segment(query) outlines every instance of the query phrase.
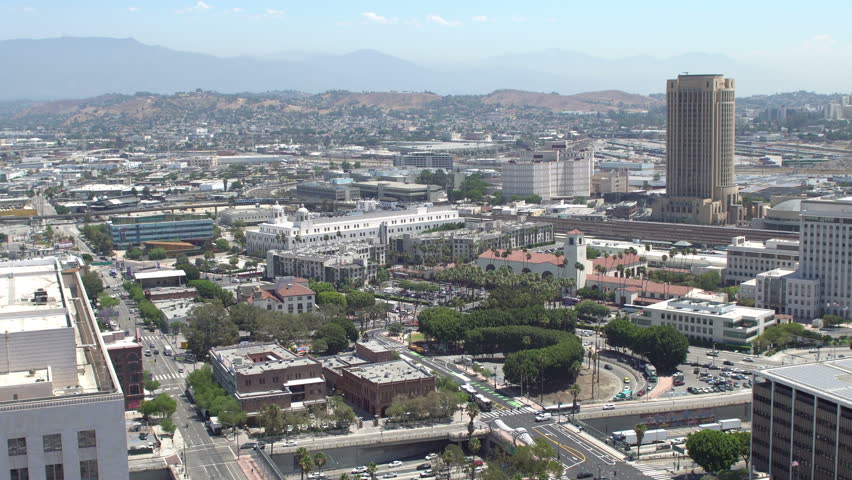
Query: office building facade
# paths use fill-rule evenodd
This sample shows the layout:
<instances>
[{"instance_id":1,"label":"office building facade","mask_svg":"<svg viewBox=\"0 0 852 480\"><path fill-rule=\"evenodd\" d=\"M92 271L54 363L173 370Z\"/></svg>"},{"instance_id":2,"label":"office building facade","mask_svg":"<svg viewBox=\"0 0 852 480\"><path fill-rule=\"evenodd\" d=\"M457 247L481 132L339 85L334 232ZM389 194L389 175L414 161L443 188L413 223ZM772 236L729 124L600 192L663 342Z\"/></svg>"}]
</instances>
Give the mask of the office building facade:
<instances>
[{"instance_id":1,"label":"office building facade","mask_svg":"<svg viewBox=\"0 0 852 480\"><path fill-rule=\"evenodd\" d=\"M655 206L655 216L667 221L707 224L724 224L729 222L728 215L729 206L739 203L734 175L735 113L735 81L720 75L681 75L676 79L668 80L667 87L666 197L659 200Z\"/></svg>"},{"instance_id":2,"label":"office building facade","mask_svg":"<svg viewBox=\"0 0 852 480\"><path fill-rule=\"evenodd\" d=\"M213 239L213 220L205 216L199 215L162 214L158 215L140 217L134 216L114 216L106 223L108 232L116 246L123 248L135 245L139 245L147 241L166 241L173 240L195 243L199 244Z\"/></svg>"},{"instance_id":3,"label":"office building facade","mask_svg":"<svg viewBox=\"0 0 852 480\"><path fill-rule=\"evenodd\" d=\"M799 242L794 240L769 239L765 242L759 242L747 241L745 237L739 236L733 238L732 244L726 249L727 259L727 265L723 273L723 280L726 285L735 285L756 278L758 274L776 269L783 269L794 270L798 267L799 255Z\"/></svg>"},{"instance_id":4,"label":"office building facade","mask_svg":"<svg viewBox=\"0 0 852 480\"><path fill-rule=\"evenodd\" d=\"M753 391L751 460L754 471L768 474L771 480L852 480L852 383L852 359L774 368L755 372Z\"/></svg>"},{"instance_id":5,"label":"office building facade","mask_svg":"<svg viewBox=\"0 0 852 480\"><path fill-rule=\"evenodd\" d=\"M125 399L83 285L79 271L63 270L55 257L15 262L0 262L0 386L0 446L0 473L4 478L31 479L63 478L89 480L98 479L128 480L127 437L124 413Z\"/></svg>"},{"instance_id":6,"label":"office building facade","mask_svg":"<svg viewBox=\"0 0 852 480\"><path fill-rule=\"evenodd\" d=\"M593 151L577 148L572 149L536 151L526 153L521 159L505 164L502 174L502 192L507 197L518 196L524 198L535 194L546 200L563 197L589 197L591 190L591 182L593 163Z\"/></svg>"},{"instance_id":7,"label":"office building facade","mask_svg":"<svg viewBox=\"0 0 852 480\"><path fill-rule=\"evenodd\" d=\"M427 152L413 152L397 156L394 160L394 167L413 167L427 169L435 169L452 170L453 166L453 156L447 153Z\"/></svg>"}]
</instances>

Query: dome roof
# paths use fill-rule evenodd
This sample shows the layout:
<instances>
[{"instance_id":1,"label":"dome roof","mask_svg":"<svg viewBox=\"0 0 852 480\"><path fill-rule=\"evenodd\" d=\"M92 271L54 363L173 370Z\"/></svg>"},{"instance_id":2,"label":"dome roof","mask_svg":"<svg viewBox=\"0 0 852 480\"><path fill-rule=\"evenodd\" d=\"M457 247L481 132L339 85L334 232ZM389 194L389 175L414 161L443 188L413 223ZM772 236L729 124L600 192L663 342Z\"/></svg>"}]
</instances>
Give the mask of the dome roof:
<instances>
[{"instance_id":1,"label":"dome roof","mask_svg":"<svg viewBox=\"0 0 852 480\"><path fill-rule=\"evenodd\" d=\"M303 206L301 206L297 211L297 213L305 213L305 214L309 213L308 209Z\"/></svg>"},{"instance_id":2,"label":"dome roof","mask_svg":"<svg viewBox=\"0 0 852 480\"><path fill-rule=\"evenodd\" d=\"M772 207L772 210L778 211L795 212L800 212L802 199L791 199L782 202Z\"/></svg>"}]
</instances>

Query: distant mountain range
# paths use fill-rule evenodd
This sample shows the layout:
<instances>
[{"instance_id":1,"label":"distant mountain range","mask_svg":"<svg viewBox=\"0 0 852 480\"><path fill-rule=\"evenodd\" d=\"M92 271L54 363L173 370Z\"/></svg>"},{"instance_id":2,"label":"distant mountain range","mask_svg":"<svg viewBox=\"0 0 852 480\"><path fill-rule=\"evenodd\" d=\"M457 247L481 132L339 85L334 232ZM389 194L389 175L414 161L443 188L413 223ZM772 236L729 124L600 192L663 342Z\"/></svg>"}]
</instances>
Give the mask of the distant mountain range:
<instances>
[{"instance_id":1,"label":"distant mountain range","mask_svg":"<svg viewBox=\"0 0 852 480\"><path fill-rule=\"evenodd\" d=\"M143 44L133 39L64 37L52 39L0 41L0 63L8 68L0 80L0 100L37 100L93 97L109 93L129 94L144 92L163 94L200 89L226 93L292 90L314 93L338 89L353 91L427 91L442 94L480 94L505 89L571 94L579 92L613 90L647 93L664 91L665 81L681 72L720 73L737 78L739 88L752 93L761 89L746 87L771 72L758 72L727 57L715 55L690 54L661 60L649 57L632 57L610 60L562 50L496 56L469 63L434 66L421 65L373 50L361 50L342 55L313 55L302 52L291 52L268 58L237 57L224 58Z\"/></svg>"}]
</instances>

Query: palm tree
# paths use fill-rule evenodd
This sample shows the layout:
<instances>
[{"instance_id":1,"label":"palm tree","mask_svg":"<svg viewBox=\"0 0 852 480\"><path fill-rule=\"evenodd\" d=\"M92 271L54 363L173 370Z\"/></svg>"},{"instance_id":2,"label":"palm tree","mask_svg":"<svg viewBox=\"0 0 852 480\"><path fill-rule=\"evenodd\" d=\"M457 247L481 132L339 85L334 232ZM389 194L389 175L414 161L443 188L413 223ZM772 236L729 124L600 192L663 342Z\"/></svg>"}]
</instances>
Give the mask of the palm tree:
<instances>
[{"instance_id":1,"label":"palm tree","mask_svg":"<svg viewBox=\"0 0 852 480\"><path fill-rule=\"evenodd\" d=\"M585 267L583 263L578 261L579 262L575 262L574 267L576 271L575 285L579 287L579 272L584 271Z\"/></svg>"},{"instance_id":2,"label":"palm tree","mask_svg":"<svg viewBox=\"0 0 852 480\"><path fill-rule=\"evenodd\" d=\"M581 387L575 383L569 387L568 392L572 397L573 401L572 406L572 414L575 418L577 407L577 399L581 392Z\"/></svg>"},{"instance_id":3,"label":"palm tree","mask_svg":"<svg viewBox=\"0 0 852 480\"><path fill-rule=\"evenodd\" d=\"M367 467L367 472L369 475L371 480L376 480L377 464L374 462L370 462Z\"/></svg>"},{"instance_id":4,"label":"palm tree","mask_svg":"<svg viewBox=\"0 0 852 480\"><path fill-rule=\"evenodd\" d=\"M479 407L476 403L472 402L468 402L465 409L465 413L470 417L470 421L468 427L469 434L473 435L472 434L474 430L474 420L481 412Z\"/></svg>"},{"instance_id":5,"label":"palm tree","mask_svg":"<svg viewBox=\"0 0 852 480\"><path fill-rule=\"evenodd\" d=\"M636 424L633 429L636 436L637 442L637 462L639 459L641 446L644 438L644 435L647 430L647 425L643 424Z\"/></svg>"},{"instance_id":6,"label":"palm tree","mask_svg":"<svg viewBox=\"0 0 852 480\"><path fill-rule=\"evenodd\" d=\"M314 455L313 460L314 465L317 466L317 470L321 477L321 472L323 467L327 462L328 458L327 455L321 452Z\"/></svg>"},{"instance_id":7,"label":"palm tree","mask_svg":"<svg viewBox=\"0 0 852 480\"><path fill-rule=\"evenodd\" d=\"M311 471L313 466L313 460L310 455L306 448L301 447L296 451L295 455L301 475L301 480L305 480L305 475Z\"/></svg>"},{"instance_id":8,"label":"palm tree","mask_svg":"<svg viewBox=\"0 0 852 480\"><path fill-rule=\"evenodd\" d=\"M349 475L345 472L341 474L338 480L349 480Z\"/></svg>"}]
</instances>

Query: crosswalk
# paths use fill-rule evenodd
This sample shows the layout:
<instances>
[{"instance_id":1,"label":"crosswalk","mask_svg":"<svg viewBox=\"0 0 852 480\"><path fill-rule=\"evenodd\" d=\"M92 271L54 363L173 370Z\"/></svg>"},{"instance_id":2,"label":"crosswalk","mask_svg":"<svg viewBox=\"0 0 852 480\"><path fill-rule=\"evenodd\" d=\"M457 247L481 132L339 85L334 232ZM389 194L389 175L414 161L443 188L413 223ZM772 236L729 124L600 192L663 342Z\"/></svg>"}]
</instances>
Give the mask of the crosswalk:
<instances>
[{"instance_id":1,"label":"crosswalk","mask_svg":"<svg viewBox=\"0 0 852 480\"><path fill-rule=\"evenodd\" d=\"M672 477L670 473L660 470L656 469L654 465L646 464L633 464L644 476L652 478L656 480L670 480Z\"/></svg>"},{"instance_id":2,"label":"crosswalk","mask_svg":"<svg viewBox=\"0 0 852 480\"><path fill-rule=\"evenodd\" d=\"M153 375L153 379L160 381L168 380L179 379L185 378L185 374L179 373L169 373L165 374Z\"/></svg>"},{"instance_id":3,"label":"crosswalk","mask_svg":"<svg viewBox=\"0 0 852 480\"><path fill-rule=\"evenodd\" d=\"M526 414L538 412L538 411L529 406L525 406L518 409L505 409L493 410L489 412L484 412L480 414L480 418L486 420L509 416L522 414Z\"/></svg>"}]
</instances>

